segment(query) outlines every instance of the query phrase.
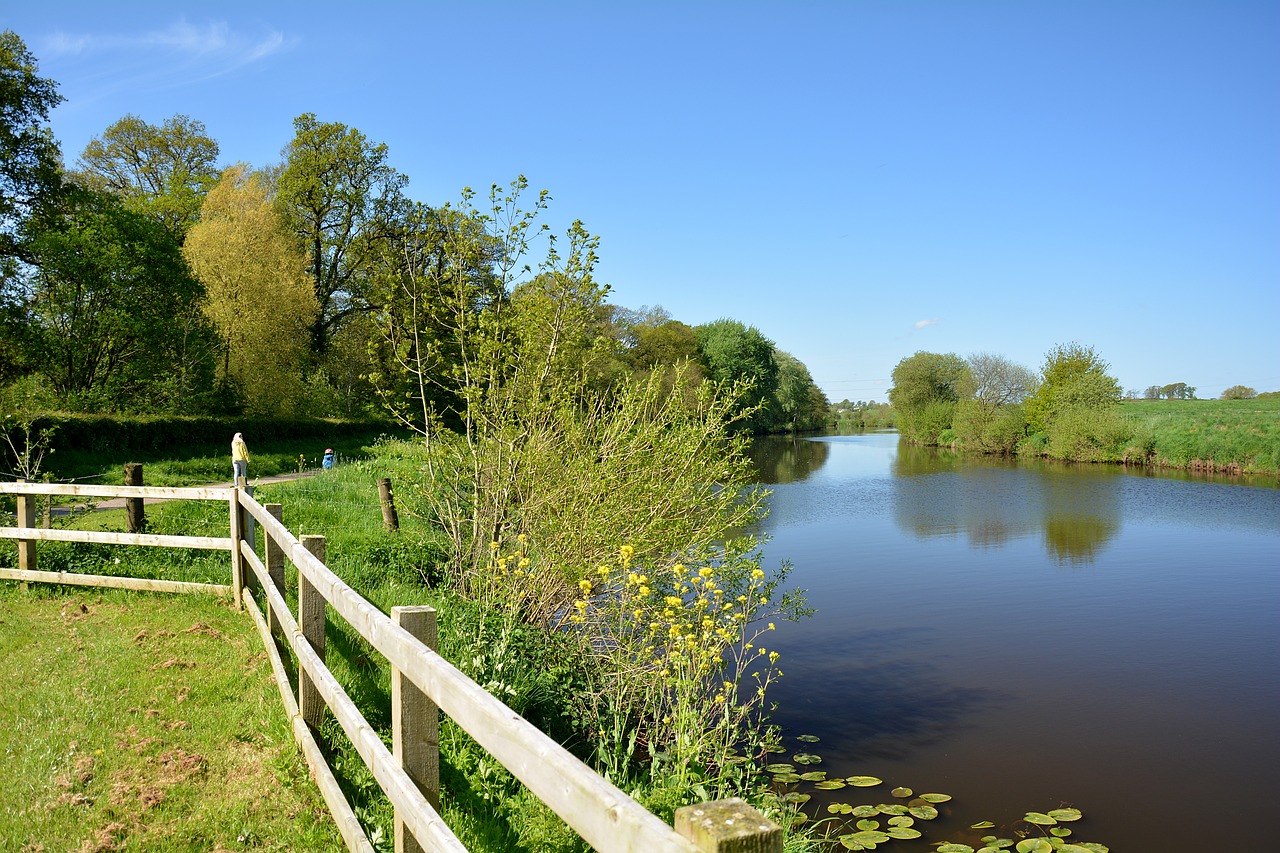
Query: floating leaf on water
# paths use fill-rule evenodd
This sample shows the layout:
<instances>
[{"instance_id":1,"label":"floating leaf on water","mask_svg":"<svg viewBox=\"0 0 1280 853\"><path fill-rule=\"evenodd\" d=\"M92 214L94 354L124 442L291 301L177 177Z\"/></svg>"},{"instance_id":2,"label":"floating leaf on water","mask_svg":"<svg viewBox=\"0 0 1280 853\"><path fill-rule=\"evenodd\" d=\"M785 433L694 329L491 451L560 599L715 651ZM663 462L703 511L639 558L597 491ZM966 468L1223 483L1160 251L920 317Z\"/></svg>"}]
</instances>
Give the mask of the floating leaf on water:
<instances>
[{"instance_id":1,"label":"floating leaf on water","mask_svg":"<svg viewBox=\"0 0 1280 853\"><path fill-rule=\"evenodd\" d=\"M860 830L879 830L879 822L874 820L867 819L863 819L856 822L856 827Z\"/></svg>"},{"instance_id":2,"label":"floating leaf on water","mask_svg":"<svg viewBox=\"0 0 1280 853\"><path fill-rule=\"evenodd\" d=\"M892 826L907 827L911 826L914 822L914 818L904 815L902 816L895 816L888 819L887 823Z\"/></svg>"},{"instance_id":3,"label":"floating leaf on water","mask_svg":"<svg viewBox=\"0 0 1280 853\"><path fill-rule=\"evenodd\" d=\"M804 742L815 743L820 741L820 737L808 734L803 735L799 735L796 739Z\"/></svg>"},{"instance_id":4,"label":"floating leaf on water","mask_svg":"<svg viewBox=\"0 0 1280 853\"><path fill-rule=\"evenodd\" d=\"M1110 848L1103 844L1088 842L1082 842L1079 846L1086 848L1091 853L1110 853Z\"/></svg>"},{"instance_id":5,"label":"floating leaf on water","mask_svg":"<svg viewBox=\"0 0 1280 853\"><path fill-rule=\"evenodd\" d=\"M780 763L768 765L764 768L766 772L775 774L780 773L787 773L794 772L795 768L793 764Z\"/></svg>"},{"instance_id":6,"label":"floating leaf on water","mask_svg":"<svg viewBox=\"0 0 1280 853\"><path fill-rule=\"evenodd\" d=\"M784 802L799 804L805 803L811 798L811 794L796 792L790 792L780 797L779 799Z\"/></svg>"},{"instance_id":7,"label":"floating leaf on water","mask_svg":"<svg viewBox=\"0 0 1280 853\"><path fill-rule=\"evenodd\" d=\"M940 845L937 849L938 853L974 853L974 848L966 844L950 842Z\"/></svg>"},{"instance_id":8,"label":"floating leaf on water","mask_svg":"<svg viewBox=\"0 0 1280 853\"><path fill-rule=\"evenodd\" d=\"M844 803L832 803L827 805L827 811L833 814L850 814L854 811L851 805Z\"/></svg>"},{"instance_id":9,"label":"floating leaf on water","mask_svg":"<svg viewBox=\"0 0 1280 853\"><path fill-rule=\"evenodd\" d=\"M775 774L774 781L785 783L793 783L801 781L800 775L793 772Z\"/></svg>"},{"instance_id":10,"label":"floating leaf on water","mask_svg":"<svg viewBox=\"0 0 1280 853\"><path fill-rule=\"evenodd\" d=\"M937 804L950 801L952 797L951 795L938 793L927 793L922 795L918 798L928 803L933 804Z\"/></svg>"},{"instance_id":11,"label":"floating leaf on water","mask_svg":"<svg viewBox=\"0 0 1280 853\"><path fill-rule=\"evenodd\" d=\"M842 779L835 779L817 782L814 787L823 790L836 790L844 788L846 786L846 782Z\"/></svg>"},{"instance_id":12,"label":"floating leaf on water","mask_svg":"<svg viewBox=\"0 0 1280 853\"><path fill-rule=\"evenodd\" d=\"M1057 853L1107 853L1107 849L1104 845L1094 844L1089 846L1073 844L1064 844L1057 849Z\"/></svg>"},{"instance_id":13,"label":"floating leaf on water","mask_svg":"<svg viewBox=\"0 0 1280 853\"><path fill-rule=\"evenodd\" d=\"M1072 830L1068 828L1059 826L1055 826L1049 830L1051 834L1057 837L1062 838L1068 837L1072 834Z\"/></svg>"},{"instance_id":14,"label":"floating leaf on water","mask_svg":"<svg viewBox=\"0 0 1280 853\"><path fill-rule=\"evenodd\" d=\"M895 839L912 839L921 837L921 833L917 830L908 827L900 826L895 826L886 830L886 834Z\"/></svg>"},{"instance_id":15,"label":"floating leaf on water","mask_svg":"<svg viewBox=\"0 0 1280 853\"><path fill-rule=\"evenodd\" d=\"M989 846L985 846L977 849L976 853L1000 853L1000 848L993 847Z\"/></svg>"},{"instance_id":16,"label":"floating leaf on water","mask_svg":"<svg viewBox=\"0 0 1280 853\"><path fill-rule=\"evenodd\" d=\"M1017 843L1015 850L1019 853L1052 853L1053 847L1049 841L1043 838L1028 838Z\"/></svg>"},{"instance_id":17,"label":"floating leaf on water","mask_svg":"<svg viewBox=\"0 0 1280 853\"><path fill-rule=\"evenodd\" d=\"M974 829L979 829L992 828L996 825L993 821L985 820L974 824L969 828Z\"/></svg>"},{"instance_id":18,"label":"floating leaf on water","mask_svg":"<svg viewBox=\"0 0 1280 853\"><path fill-rule=\"evenodd\" d=\"M870 787L882 784L883 780L873 776L852 776L846 777L846 781L851 785L858 787Z\"/></svg>"},{"instance_id":19,"label":"floating leaf on water","mask_svg":"<svg viewBox=\"0 0 1280 853\"><path fill-rule=\"evenodd\" d=\"M879 804L875 807L880 813L888 815L903 815L907 814L907 807L899 804Z\"/></svg>"},{"instance_id":20,"label":"floating leaf on water","mask_svg":"<svg viewBox=\"0 0 1280 853\"><path fill-rule=\"evenodd\" d=\"M1038 825L1050 826L1056 824L1057 820L1047 814L1036 812L1028 812L1023 819L1027 822Z\"/></svg>"},{"instance_id":21,"label":"floating leaf on water","mask_svg":"<svg viewBox=\"0 0 1280 853\"><path fill-rule=\"evenodd\" d=\"M797 811L791 818L791 825L794 826L805 823L809 820L809 816L802 811Z\"/></svg>"},{"instance_id":22,"label":"floating leaf on water","mask_svg":"<svg viewBox=\"0 0 1280 853\"><path fill-rule=\"evenodd\" d=\"M924 820L932 820L938 816L938 810L932 806L928 805L923 805L909 808L909 813L915 817Z\"/></svg>"},{"instance_id":23,"label":"floating leaf on water","mask_svg":"<svg viewBox=\"0 0 1280 853\"><path fill-rule=\"evenodd\" d=\"M874 844L869 848L863 843L851 834L850 835L842 836L838 839L839 843L847 849L854 850L861 850L874 849Z\"/></svg>"},{"instance_id":24,"label":"floating leaf on water","mask_svg":"<svg viewBox=\"0 0 1280 853\"><path fill-rule=\"evenodd\" d=\"M852 809L851 814L856 817L862 818L874 816L880 813L876 806L866 805L861 805Z\"/></svg>"},{"instance_id":25,"label":"floating leaf on water","mask_svg":"<svg viewBox=\"0 0 1280 853\"><path fill-rule=\"evenodd\" d=\"M895 797L906 798L911 797L914 793L912 789L905 787L898 787L891 790L891 795Z\"/></svg>"},{"instance_id":26,"label":"floating leaf on water","mask_svg":"<svg viewBox=\"0 0 1280 853\"><path fill-rule=\"evenodd\" d=\"M823 781L826 776L826 771L811 771L800 774L800 779L804 781L811 781L816 782Z\"/></svg>"},{"instance_id":27,"label":"floating leaf on water","mask_svg":"<svg viewBox=\"0 0 1280 853\"><path fill-rule=\"evenodd\" d=\"M1063 822L1070 822L1082 819L1082 814L1078 809L1072 808L1062 808L1049 811L1047 814L1058 821Z\"/></svg>"},{"instance_id":28,"label":"floating leaf on water","mask_svg":"<svg viewBox=\"0 0 1280 853\"><path fill-rule=\"evenodd\" d=\"M792 760L797 763L807 765L820 763L822 760L820 756L810 753L799 753L792 756Z\"/></svg>"},{"instance_id":29,"label":"floating leaf on water","mask_svg":"<svg viewBox=\"0 0 1280 853\"><path fill-rule=\"evenodd\" d=\"M763 748L762 752L774 754L787 752L786 748L779 744L771 744Z\"/></svg>"},{"instance_id":30,"label":"floating leaf on water","mask_svg":"<svg viewBox=\"0 0 1280 853\"><path fill-rule=\"evenodd\" d=\"M1011 839L1003 838L998 838L995 836L984 836L982 840L985 846L983 850L993 851L1013 847L1015 842Z\"/></svg>"}]
</instances>

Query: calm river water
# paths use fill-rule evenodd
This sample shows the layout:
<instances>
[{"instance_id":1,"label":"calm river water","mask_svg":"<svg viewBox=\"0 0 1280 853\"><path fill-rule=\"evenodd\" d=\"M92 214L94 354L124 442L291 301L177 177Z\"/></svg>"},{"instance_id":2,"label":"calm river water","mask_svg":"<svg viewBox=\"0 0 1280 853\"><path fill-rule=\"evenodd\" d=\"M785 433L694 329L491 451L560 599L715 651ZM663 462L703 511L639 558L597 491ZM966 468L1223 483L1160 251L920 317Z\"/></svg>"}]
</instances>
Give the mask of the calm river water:
<instances>
[{"instance_id":1,"label":"calm river water","mask_svg":"<svg viewBox=\"0 0 1280 853\"><path fill-rule=\"evenodd\" d=\"M896 433L761 441L754 448L760 479L772 488L766 563L793 562L792 584L805 589L818 614L802 623L781 625L769 642L782 653L776 720L788 735L812 734L829 776L875 775L894 785L954 795L927 834L930 840L965 840L969 824L989 819L1008 832L1025 812L1073 805L1085 813L1075 838L1108 844L1115 853L1173 850L1275 850L1274 805L1280 798L1280 488L1128 473L1118 467L1049 465L956 456L900 444ZM830 792L824 802L890 802L886 787Z\"/></svg>"}]
</instances>

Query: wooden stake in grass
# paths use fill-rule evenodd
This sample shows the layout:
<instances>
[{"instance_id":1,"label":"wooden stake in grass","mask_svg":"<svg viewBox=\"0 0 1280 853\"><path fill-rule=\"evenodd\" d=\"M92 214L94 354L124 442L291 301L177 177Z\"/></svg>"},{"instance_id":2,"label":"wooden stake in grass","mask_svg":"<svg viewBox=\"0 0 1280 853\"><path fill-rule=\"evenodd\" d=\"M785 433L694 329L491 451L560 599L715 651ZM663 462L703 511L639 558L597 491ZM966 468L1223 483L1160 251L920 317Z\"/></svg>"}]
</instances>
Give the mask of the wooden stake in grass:
<instances>
[{"instance_id":1,"label":"wooden stake in grass","mask_svg":"<svg viewBox=\"0 0 1280 853\"><path fill-rule=\"evenodd\" d=\"M144 502L142 498L126 498L126 530L130 533L143 533L146 529ZM144 486L143 473L143 467L141 463L125 463L124 468L124 486Z\"/></svg>"},{"instance_id":2,"label":"wooden stake in grass","mask_svg":"<svg viewBox=\"0 0 1280 853\"><path fill-rule=\"evenodd\" d=\"M392 666L392 710L393 754L436 812L440 811L438 708L415 684ZM428 606L394 606L391 611L392 619L430 649L435 650L437 638L436 610ZM397 814L395 825L395 853L420 853L422 848Z\"/></svg>"},{"instance_id":3,"label":"wooden stake in grass","mask_svg":"<svg viewBox=\"0 0 1280 853\"><path fill-rule=\"evenodd\" d=\"M325 660L325 597L311 583L301 570L298 575L298 627L321 660ZM313 728L319 727L324 717L325 702L311 677L300 666L298 675L299 707L302 718ZM299 538L303 547L323 563L325 557L325 536L308 535Z\"/></svg>"}]
</instances>

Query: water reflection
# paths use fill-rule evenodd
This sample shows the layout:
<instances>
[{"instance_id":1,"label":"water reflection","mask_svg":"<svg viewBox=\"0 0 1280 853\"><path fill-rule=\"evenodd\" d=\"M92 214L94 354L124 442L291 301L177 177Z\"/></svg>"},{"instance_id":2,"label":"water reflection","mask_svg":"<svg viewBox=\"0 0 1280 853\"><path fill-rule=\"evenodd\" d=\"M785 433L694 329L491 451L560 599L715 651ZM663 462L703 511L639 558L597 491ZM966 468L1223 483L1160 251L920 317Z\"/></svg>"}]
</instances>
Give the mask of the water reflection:
<instances>
[{"instance_id":1,"label":"water reflection","mask_svg":"<svg viewBox=\"0 0 1280 853\"><path fill-rule=\"evenodd\" d=\"M894 517L899 526L919 537L964 535L972 548L1000 548L1015 539L1041 534L1047 552L1061 564L1091 564L1120 528L1120 479L1109 469L1042 471L1041 476L1027 477L1015 459L961 456L950 451L900 444L892 467L895 500Z\"/></svg>"},{"instance_id":2,"label":"water reflection","mask_svg":"<svg viewBox=\"0 0 1280 853\"><path fill-rule=\"evenodd\" d=\"M775 437L770 439L753 442L749 449L749 455L756 468L760 482L771 484L784 484L803 481L826 464L831 446L827 442L791 437Z\"/></svg>"}]
</instances>

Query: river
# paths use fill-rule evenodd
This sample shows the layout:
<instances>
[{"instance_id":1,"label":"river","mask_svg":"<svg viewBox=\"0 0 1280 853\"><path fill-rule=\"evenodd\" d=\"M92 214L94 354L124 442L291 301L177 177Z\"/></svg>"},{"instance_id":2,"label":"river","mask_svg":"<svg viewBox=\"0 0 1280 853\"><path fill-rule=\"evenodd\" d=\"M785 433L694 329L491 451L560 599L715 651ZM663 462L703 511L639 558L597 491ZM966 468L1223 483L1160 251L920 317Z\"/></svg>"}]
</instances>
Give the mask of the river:
<instances>
[{"instance_id":1,"label":"river","mask_svg":"<svg viewBox=\"0 0 1280 853\"><path fill-rule=\"evenodd\" d=\"M1274 848L1270 816L1280 792L1280 494L1263 479L1251 485L1128 471L1117 466L1050 465L954 454L904 445L891 433L757 441L753 453L761 479L772 491L765 565L794 564L790 584L805 589L817 614L769 635L784 674L771 695L789 747L801 733L820 737L813 749L830 777L863 774L883 778L886 787L815 792L812 812L826 817L825 802L893 803L887 789L896 785L954 796L926 831L927 841L976 841L970 824L989 819L1008 838L1024 813L1073 806L1085 813L1073 838L1106 844L1116 853L1172 849L1258 851Z\"/></svg>"}]
</instances>

